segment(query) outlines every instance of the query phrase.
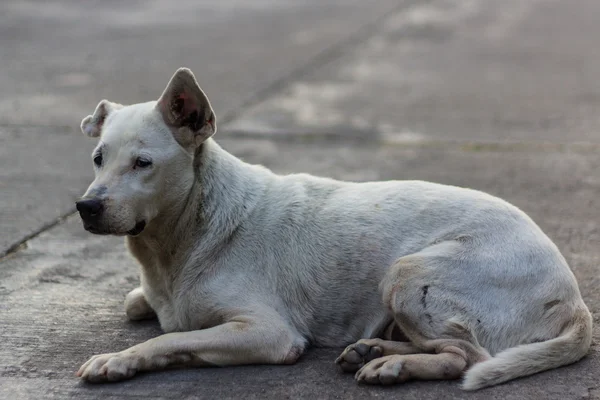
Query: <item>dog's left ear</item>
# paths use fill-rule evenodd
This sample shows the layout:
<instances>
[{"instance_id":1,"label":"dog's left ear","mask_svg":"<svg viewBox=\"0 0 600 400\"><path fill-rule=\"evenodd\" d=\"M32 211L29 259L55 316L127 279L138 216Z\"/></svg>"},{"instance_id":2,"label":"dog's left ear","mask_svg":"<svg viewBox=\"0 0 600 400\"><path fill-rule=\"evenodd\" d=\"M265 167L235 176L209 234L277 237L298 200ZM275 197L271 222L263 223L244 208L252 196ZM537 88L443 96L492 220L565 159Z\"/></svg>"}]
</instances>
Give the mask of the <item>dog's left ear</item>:
<instances>
[{"instance_id":1,"label":"dog's left ear","mask_svg":"<svg viewBox=\"0 0 600 400\"><path fill-rule=\"evenodd\" d=\"M157 103L157 107L167 125L172 128L176 139L185 146L191 144L198 146L216 132L216 117L207 97L198 84L191 70L184 68L180 68L175 73Z\"/></svg>"},{"instance_id":2,"label":"dog's left ear","mask_svg":"<svg viewBox=\"0 0 600 400\"><path fill-rule=\"evenodd\" d=\"M97 106L93 114L94 115L89 115L82 120L80 127L84 134L90 137L96 137L100 136L105 121L109 114L118 109L124 107L120 104L113 103L107 100L102 100Z\"/></svg>"}]
</instances>

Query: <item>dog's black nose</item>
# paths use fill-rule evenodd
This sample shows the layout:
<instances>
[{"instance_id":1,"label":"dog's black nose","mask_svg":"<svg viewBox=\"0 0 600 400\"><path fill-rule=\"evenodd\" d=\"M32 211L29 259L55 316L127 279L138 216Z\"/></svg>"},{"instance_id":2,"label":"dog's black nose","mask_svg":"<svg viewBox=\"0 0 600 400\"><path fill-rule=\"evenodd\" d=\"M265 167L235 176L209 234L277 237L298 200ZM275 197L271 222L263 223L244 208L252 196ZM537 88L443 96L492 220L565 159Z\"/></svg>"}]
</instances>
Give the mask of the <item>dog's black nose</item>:
<instances>
[{"instance_id":1,"label":"dog's black nose","mask_svg":"<svg viewBox=\"0 0 600 400\"><path fill-rule=\"evenodd\" d=\"M83 220L87 220L94 219L100 216L103 209L103 206L101 201L94 199L89 199L87 200L81 200L76 202L76 209L80 214Z\"/></svg>"}]
</instances>

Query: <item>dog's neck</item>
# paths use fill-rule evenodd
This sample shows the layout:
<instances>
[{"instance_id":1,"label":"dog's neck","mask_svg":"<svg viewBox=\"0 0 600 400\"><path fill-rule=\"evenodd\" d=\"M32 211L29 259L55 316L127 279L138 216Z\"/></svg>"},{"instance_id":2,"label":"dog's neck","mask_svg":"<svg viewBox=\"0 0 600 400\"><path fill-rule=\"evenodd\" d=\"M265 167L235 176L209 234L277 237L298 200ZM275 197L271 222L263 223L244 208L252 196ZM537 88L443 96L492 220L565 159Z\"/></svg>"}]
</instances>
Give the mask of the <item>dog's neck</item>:
<instances>
[{"instance_id":1,"label":"dog's neck","mask_svg":"<svg viewBox=\"0 0 600 400\"><path fill-rule=\"evenodd\" d=\"M202 152L197 156L196 169L196 182L192 191L196 193L196 201L190 202L191 209L201 214L202 220L196 222L196 226L201 229L203 236L211 236L217 240L226 238L243 222L256 206L270 180L264 176L273 176L272 172L263 167L246 163L224 150L214 140L210 139L203 144Z\"/></svg>"},{"instance_id":2,"label":"dog's neck","mask_svg":"<svg viewBox=\"0 0 600 400\"><path fill-rule=\"evenodd\" d=\"M247 164L221 148L214 140L208 139L196 153L194 162L195 178L188 193L152 222L141 235L129 238L131 244L154 248L160 252L175 255L179 249L198 249L199 243L205 252L218 249L244 221L257 204L269 181L265 176L275 176L272 172L261 166Z\"/></svg>"}]
</instances>

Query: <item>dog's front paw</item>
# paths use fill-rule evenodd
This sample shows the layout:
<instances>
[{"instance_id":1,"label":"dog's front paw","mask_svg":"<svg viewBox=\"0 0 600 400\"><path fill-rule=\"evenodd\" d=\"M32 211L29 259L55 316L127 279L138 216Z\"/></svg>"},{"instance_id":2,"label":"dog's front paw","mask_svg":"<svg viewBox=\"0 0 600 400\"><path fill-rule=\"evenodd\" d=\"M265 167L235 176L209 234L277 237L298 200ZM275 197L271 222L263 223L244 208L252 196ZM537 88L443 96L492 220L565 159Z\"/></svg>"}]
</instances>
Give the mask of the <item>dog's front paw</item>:
<instances>
[{"instance_id":1,"label":"dog's front paw","mask_svg":"<svg viewBox=\"0 0 600 400\"><path fill-rule=\"evenodd\" d=\"M82 379L91 382L112 382L132 378L140 367L141 361L141 357L132 351L124 351L124 352L96 355L89 359L79 370L76 374Z\"/></svg>"},{"instance_id":2,"label":"dog's front paw","mask_svg":"<svg viewBox=\"0 0 600 400\"><path fill-rule=\"evenodd\" d=\"M379 343L378 339L362 339L357 342L347 347L335 361L341 368L344 372L354 372L360 369L367 363L374 359L382 356L383 352L382 348L377 344Z\"/></svg>"}]
</instances>

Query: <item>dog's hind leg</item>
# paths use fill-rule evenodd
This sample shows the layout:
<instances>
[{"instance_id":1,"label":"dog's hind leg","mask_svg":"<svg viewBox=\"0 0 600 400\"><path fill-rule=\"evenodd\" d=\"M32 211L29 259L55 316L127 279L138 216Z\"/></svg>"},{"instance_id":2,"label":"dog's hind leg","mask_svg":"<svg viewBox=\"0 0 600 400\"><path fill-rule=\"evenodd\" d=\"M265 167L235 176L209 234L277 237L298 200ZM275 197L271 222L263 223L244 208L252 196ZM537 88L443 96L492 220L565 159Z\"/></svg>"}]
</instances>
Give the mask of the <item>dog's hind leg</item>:
<instances>
[{"instance_id":1,"label":"dog's hind leg","mask_svg":"<svg viewBox=\"0 0 600 400\"><path fill-rule=\"evenodd\" d=\"M580 296L575 278L555 248L533 241L527 249L526 258L521 253L497 252L491 257L495 245L486 246L485 241L461 237L460 240L450 240L437 243L417 253L400 258L389 270L381 285L383 300L397 324L412 344L427 354L392 355L375 359L364 365L355 376L359 382L387 384L402 382L412 379L455 379L465 374L464 389L474 390L575 362L587 354L592 338L592 317Z\"/></svg>"},{"instance_id":2,"label":"dog's hind leg","mask_svg":"<svg viewBox=\"0 0 600 400\"><path fill-rule=\"evenodd\" d=\"M364 339L348 347L340 357L345 357L340 365L344 371L352 371L351 366L360 365L349 363L357 357L352 353L363 353L362 364L355 377L359 383L382 384L390 384L399 383L414 379L423 380L458 379L468 367L477 362L488 360L490 356L487 351L478 345L476 339L462 326L453 322L449 322L442 336L448 338L430 340L420 332L410 320L403 318L404 323L401 325L407 336L411 338L411 342L397 342L378 339ZM378 357L371 357L376 353Z\"/></svg>"},{"instance_id":3,"label":"dog's hind leg","mask_svg":"<svg viewBox=\"0 0 600 400\"><path fill-rule=\"evenodd\" d=\"M491 358L489 353L479 345L474 334L469 328L471 320L476 319L458 294L446 285L447 282L440 278L440 268L452 267L452 257L462 244L457 242L437 243L419 253L400 258L391 268L381 284L384 304L388 307L394 317L396 323L410 342L373 342L367 356L379 350L380 356L369 361L364 357L365 364L356 374L356 381L375 384L389 384L403 382L413 379L431 380L438 379L458 379L467 368L475 363ZM352 353L348 348L344 354L346 361L352 361ZM360 340L354 347L350 346L354 351L362 349Z\"/></svg>"},{"instance_id":4,"label":"dog's hind leg","mask_svg":"<svg viewBox=\"0 0 600 400\"><path fill-rule=\"evenodd\" d=\"M125 301L125 310L128 318L133 321L138 320L149 319L157 317L154 311L148 303L146 299L142 288L138 287L127 294Z\"/></svg>"},{"instance_id":5,"label":"dog's hind leg","mask_svg":"<svg viewBox=\"0 0 600 400\"><path fill-rule=\"evenodd\" d=\"M403 382L413 379L429 380L446 379L456 379L461 376L468 363L467 359L463 351L458 348L451 346L447 346L444 350L437 354L390 355L376 359L368 363L357 372L355 376L356 380L360 383L381 384L391 384Z\"/></svg>"},{"instance_id":6,"label":"dog's hind leg","mask_svg":"<svg viewBox=\"0 0 600 400\"><path fill-rule=\"evenodd\" d=\"M423 353L423 350L409 342L399 342L374 338L372 339L362 339L351 345L349 345L335 361L344 372L355 372L361 368L367 363L377 358L392 355L403 354L401 355Z\"/></svg>"},{"instance_id":7,"label":"dog's hind leg","mask_svg":"<svg viewBox=\"0 0 600 400\"><path fill-rule=\"evenodd\" d=\"M375 359L367 363L356 373L355 378L359 383L382 384L390 384L399 383L414 379L425 380L456 379L460 378L467 367L478 360L485 359L486 351L481 351L466 341L453 339L441 339L422 343L423 348L416 354L392 354Z\"/></svg>"}]
</instances>

